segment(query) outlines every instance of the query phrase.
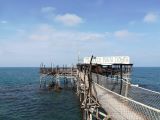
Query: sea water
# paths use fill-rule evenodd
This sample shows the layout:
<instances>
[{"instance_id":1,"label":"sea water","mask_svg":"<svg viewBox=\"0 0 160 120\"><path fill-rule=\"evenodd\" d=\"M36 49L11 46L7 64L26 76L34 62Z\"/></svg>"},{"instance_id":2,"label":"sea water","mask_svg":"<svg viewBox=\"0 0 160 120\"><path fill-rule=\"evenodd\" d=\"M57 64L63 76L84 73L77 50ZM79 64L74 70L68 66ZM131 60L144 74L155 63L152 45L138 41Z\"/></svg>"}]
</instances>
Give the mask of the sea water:
<instances>
[{"instance_id":1,"label":"sea water","mask_svg":"<svg viewBox=\"0 0 160 120\"><path fill-rule=\"evenodd\" d=\"M62 90L61 92L57 92L39 89L39 68L0 68L0 120L81 120L81 115L79 102L77 97L74 91L70 90ZM160 92L160 68L154 68L140 67L138 68L133 68L132 77L132 83L137 84L142 87Z\"/></svg>"},{"instance_id":2,"label":"sea water","mask_svg":"<svg viewBox=\"0 0 160 120\"><path fill-rule=\"evenodd\" d=\"M64 90L60 92L49 91L47 90L43 90L39 88L39 68L0 68L0 120L81 120L81 116L79 104L78 99L75 93L71 90Z\"/></svg>"},{"instance_id":3,"label":"sea water","mask_svg":"<svg viewBox=\"0 0 160 120\"><path fill-rule=\"evenodd\" d=\"M130 81L134 84L136 84L141 87L149 89L155 91L160 92L160 67L135 67L134 69L133 67L132 76L132 81Z\"/></svg>"}]
</instances>

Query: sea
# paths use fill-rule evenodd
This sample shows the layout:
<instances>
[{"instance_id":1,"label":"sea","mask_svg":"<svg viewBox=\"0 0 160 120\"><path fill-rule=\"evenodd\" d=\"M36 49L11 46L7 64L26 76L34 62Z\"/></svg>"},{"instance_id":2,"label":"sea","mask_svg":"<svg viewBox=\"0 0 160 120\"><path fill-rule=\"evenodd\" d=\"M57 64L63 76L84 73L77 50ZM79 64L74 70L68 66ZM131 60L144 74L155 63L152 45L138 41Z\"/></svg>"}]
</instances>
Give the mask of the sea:
<instances>
[{"instance_id":1,"label":"sea","mask_svg":"<svg viewBox=\"0 0 160 120\"><path fill-rule=\"evenodd\" d=\"M44 89L40 89L39 84L40 75L39 74L39 68L0 68L0 120L81 120L81 115L78 98L74 91L70 90L63 90L60 92L49 91Z\"/></svg>"},{"instance_id":2,"label":"sea","mask_svg":"<svg viewBox=\"0 0 160 120\"><path fill-rule=\"evenodd\" d=\"M40 89L39 84L39 79L40 77L39 72L39 68L25 68L23 67L19 68L13 67L11 68L7 67L5 68L0 68L0 120L81 120L82 118L81 114L79 101L77 96L74 91L70 90L63 90L60 92L50 91L42 89ZM151 90L160 92L160 67L134 67L132 73L132 83Z\"/></svg>"},{"instance_id":3,"label":"sea","mask_svg":"<svg viewBox=\"0 0 160 120\"><path fill-rule=\"evenodd\" d=\"M160 67L135 67L134 69L133 67L131 78L131 82L134 84L139 85L137 86L145 88L155 91L160 92Z\"/></svg>"}]
</instances>

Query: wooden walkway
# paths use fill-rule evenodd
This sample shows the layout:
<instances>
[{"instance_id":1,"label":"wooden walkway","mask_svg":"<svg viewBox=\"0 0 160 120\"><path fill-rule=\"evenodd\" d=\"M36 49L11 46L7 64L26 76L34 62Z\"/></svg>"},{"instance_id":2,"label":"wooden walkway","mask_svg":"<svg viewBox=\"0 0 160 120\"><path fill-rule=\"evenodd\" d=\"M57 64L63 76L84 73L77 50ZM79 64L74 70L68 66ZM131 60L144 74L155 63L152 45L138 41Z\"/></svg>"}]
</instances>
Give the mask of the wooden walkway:
<instances>
[{"instance_id":1,"label":"wooden walkway","mask_svg":"<svg viewBox=\"0 0 160 120\"><path fill-rule=\"evenodd\" d=\"M110 90L108 90L95 83L93 84L94 86L94 92L96 89L96 95L98 99L98 100L105 110L108 111L109 115L110 116L112 120L145 120L145 118L141 115L132 109L128 106L128 101L127 101L123 99L120 100L119 95L115 94L117 93L110 92Z\"/></svg>"},{"instance_id":2,"label":"wooden walkway","mask_svg":"<svg viewBox=\"0 0 160 120\"><path fill-rule=\"evenodd\" d=\"M100 85L99 81L96 83L97 80L93 80L92 72L90 71L88 66L81 66L80 64L79 68L72 68L74 67L66 68L63 67L59 68L47 68L43 67L39 70L42 75L48 74L46 75L57 76L68 76L76 78L75 83L76 81L77 91L77 95L79 95L80 100L81 108L84 113L83 114L85 120L92 120L92 117L99 119L99 116L103 116L103 120L114 120L160 120L160 110L151 107L139 102L133 100L133 99L126 97L122 96L122 95L107 89L109 87L104 87L103 81ZM105 112L102 113L99 108L102 108ZM97 72L96 68L94 70ZM98 79L100 79L99 76ZM112 72L115 73L117 72Z\"/></svg>"},{"instance_id":3,"label":"wooden walkway","mask_svg":"<svg viewBox=\"0 0 160 120\"><path fill-rule=\"evenodd\" d=\"M128 106L128 102L126 100L122 99L120 101L119 96L118 94L106 89L107 88L104 88L96 83L93 83L92 90L92 92L96 99L97 97L98 99L98 100L102 107L107 113L108 111L108 113L112 120L147 120L142 116L144 115L141 115L132 109ZM80 76L83 81L85 77L85 84L89 84L88 83L88 79L86 75L84 78L84 74L81 72L80 71ZM85 85L87 86L89 85Z\"/></svg>"}]
</instances>

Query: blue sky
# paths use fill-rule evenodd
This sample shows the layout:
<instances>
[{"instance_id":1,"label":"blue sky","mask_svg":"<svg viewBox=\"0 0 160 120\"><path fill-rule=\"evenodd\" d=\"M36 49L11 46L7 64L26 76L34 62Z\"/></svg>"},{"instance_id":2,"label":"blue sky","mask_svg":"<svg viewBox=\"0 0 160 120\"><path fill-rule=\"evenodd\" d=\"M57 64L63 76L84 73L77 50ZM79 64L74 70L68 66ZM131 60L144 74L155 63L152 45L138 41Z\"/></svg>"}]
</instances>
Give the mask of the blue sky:
<instances>
[{"instance_id":1,"label":"blue sky","mask_svg":"<svg viewBox=\"0 0 160 120\"><path fill-rule=\"evenodd\" d=\"M86 0L0 0L0 67L8 66L38 66L42 61L48 65L52 62L55 64L69 64L76 63L78 54L79 52L80 57L95 55L96 56L130 56L132 62L136 66L160 66L160 47L159 49L160 41L160 0Z\"/></svg>"}]
</instances>

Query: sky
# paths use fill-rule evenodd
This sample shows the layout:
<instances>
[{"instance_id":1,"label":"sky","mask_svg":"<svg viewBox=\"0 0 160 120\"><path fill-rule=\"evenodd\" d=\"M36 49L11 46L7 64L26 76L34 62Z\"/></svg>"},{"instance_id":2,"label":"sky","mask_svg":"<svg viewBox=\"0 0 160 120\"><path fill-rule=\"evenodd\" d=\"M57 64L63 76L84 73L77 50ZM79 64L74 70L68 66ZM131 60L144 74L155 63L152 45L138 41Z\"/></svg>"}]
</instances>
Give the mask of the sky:
<instances>
[{"instance_id":1,"label":"sky","mask_svg":"<svg viewBox=\"0 0 160 120\"><path fill-rule=\"evenodd\" d=\"M76 64L78 56L82 59L83 57L92 55L97 56L129 56L134 66L154 67L160 66L160 0L0 0L0 67L38 67L42 62L49 66L52 63L58 65L68 64L66 65Z\"/></svg>"}]
</instances>

